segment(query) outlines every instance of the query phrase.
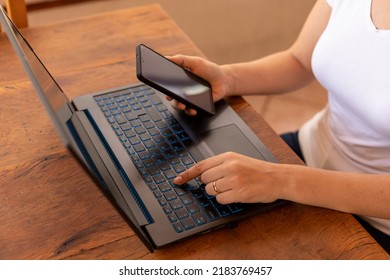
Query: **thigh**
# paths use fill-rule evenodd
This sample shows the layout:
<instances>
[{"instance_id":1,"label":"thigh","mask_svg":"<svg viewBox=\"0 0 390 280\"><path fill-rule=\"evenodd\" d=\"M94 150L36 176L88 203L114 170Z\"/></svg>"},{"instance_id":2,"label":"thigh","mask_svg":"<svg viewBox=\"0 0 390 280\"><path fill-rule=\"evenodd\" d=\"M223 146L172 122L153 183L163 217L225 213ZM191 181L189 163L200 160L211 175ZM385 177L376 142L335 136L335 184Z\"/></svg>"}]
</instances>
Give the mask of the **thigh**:
<instances>
[{"instance_id":1,"label":"thigh","mask_svg":"<svg viewBox=\"0 0 390 280\"><path fill-rule=\"evenodd\" d=\"M298 139L299 131L294 131L296 132L292 132L281 134L280 136L287 144L297 155L299 157L305 162Z\"/></svg>"},{"instance_id":2,"label":"thigh","mask_svg":"<svg viewBox=\"0 0 390 280\"><path fill-rule=\"evenodd\" d=\"M356 215L353 216L359 221L359 222L367 231L378 243L389 255L390 253L390 236L382 232L375 228L367 222Z\"/></svg>"}]
</instances>

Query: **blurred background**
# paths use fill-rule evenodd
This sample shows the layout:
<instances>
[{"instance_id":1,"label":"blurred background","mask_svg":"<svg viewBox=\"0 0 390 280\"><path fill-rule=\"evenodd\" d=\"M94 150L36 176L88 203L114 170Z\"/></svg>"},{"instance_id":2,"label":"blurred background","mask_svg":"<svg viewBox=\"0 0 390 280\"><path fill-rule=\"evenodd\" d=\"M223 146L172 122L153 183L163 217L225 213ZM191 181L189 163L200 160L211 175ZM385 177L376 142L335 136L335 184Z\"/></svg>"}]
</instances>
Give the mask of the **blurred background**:
<instances>
[{"instance_id":1,"label":"blurred background","mask_svg":"<svg viewBox=\"0 0 390 280\"><path fill-rule=\"evenodd\" d=\"M239 62L255 59L287 48L294 42L305 20L316 0L156 0L38 0L26 0L28 7L28 16L29 26L35 26L103 12L154 3L158 3L176 22L209 59L219 64ZM325 92L318 83L314 83L305 88L288 94L269 97L245 97L248 102L263 116L278 133L297 129L308 119L326 104L327 97ZM5 0L0 0L0 4L4 4Z\"/></svg>"}]
</instances>

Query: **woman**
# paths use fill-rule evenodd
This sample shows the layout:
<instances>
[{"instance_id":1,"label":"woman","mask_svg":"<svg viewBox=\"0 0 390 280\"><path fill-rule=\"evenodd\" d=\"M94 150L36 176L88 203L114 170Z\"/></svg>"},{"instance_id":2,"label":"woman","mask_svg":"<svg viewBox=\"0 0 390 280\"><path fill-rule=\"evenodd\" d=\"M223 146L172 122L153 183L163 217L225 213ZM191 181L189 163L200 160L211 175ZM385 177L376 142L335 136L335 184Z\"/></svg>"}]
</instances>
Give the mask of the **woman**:
<instances>
[{"instance_id":1,"label":"woman","mask_svg":"<svg viewBox=\"0 0 390 280\"><path fill-rule=\"evenodd\" d=\"M233 153L222 154L202 161L176 178L174 183L181 184L198 177L206 186L207 194L216 195L217 201L223 204L238 202L248 203L259 202L268 202L281 199L353 213L386 250L390 252L390 59L390 0L318 0L295 43L287 50L255 61L221 66L197 57L173 56L172 60L209 81L212 86L214 102L231 95L274 94L292 91L306 85L316 79L328 90L329 100L328 105L297 132L284 136L295 151L302 156L308 167L268 163ZM195 111L176 101L171 101L176 108L193 116Z\"/></svg>"}]
</instances>

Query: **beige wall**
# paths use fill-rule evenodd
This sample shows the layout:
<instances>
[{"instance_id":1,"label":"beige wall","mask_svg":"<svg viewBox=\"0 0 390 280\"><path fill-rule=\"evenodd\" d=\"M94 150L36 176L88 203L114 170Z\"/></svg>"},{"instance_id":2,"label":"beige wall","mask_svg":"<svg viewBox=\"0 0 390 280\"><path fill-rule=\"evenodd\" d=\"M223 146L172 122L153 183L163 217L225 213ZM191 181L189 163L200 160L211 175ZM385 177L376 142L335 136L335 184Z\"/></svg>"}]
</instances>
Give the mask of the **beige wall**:
<instances>
[{"instance_id":1,"label":"beige wall","mask_svg":"<svg viewBox=\"0 0 390 280\"><path fill-rule=\"evenodd\" d=\"M250 60L287 47L294 41L302 26L307 15L316 0L199 0L195 1L185 0L180 6L166 5L166 9L171 15L211 60L221 63Z\"/></svg>"},{"instance_id":2,"label":"beige wall","mask_svg":"<svg viewBox=\"0 0 390 280\"><path fill-rule=\"evenodd\" d=\"M218 63L224 63L242 61L253 59L287 47L294 41L301 27L315 0L99 0L77 5L77 10L69 6L64 6L59 9L52 9L30 12L29 17L30 25L35 25L50 21L58 20L111 9L118 9L150 3L159 3L181 27L206 55L210 59ZM72 10L67 13L67 9Z\"/></svg>"}]
</instances>

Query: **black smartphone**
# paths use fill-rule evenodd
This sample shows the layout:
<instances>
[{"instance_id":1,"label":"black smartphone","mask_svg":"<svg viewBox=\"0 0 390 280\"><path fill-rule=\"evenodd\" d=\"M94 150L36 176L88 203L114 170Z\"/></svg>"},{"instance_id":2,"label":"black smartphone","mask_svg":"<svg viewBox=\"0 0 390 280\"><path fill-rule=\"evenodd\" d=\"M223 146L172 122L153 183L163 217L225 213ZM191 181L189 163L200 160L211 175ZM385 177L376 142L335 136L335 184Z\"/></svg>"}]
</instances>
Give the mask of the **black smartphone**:
<instances>
[{"instance_id":1,"label":"black smartphone","mask_svg":"<svg viewBox=\"0 0 390 280\"><path fill-rule=\"evenodd\" d=\"M191 108L195 109L209 116L215 115L215 109L212 97L211 85L205 80L171 61L150 48L142 44L141 44L136 47L137 76L140 81L154 88Z\"/></svg>"}]
</instances>

